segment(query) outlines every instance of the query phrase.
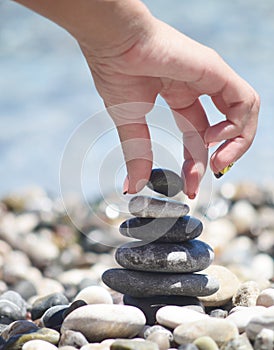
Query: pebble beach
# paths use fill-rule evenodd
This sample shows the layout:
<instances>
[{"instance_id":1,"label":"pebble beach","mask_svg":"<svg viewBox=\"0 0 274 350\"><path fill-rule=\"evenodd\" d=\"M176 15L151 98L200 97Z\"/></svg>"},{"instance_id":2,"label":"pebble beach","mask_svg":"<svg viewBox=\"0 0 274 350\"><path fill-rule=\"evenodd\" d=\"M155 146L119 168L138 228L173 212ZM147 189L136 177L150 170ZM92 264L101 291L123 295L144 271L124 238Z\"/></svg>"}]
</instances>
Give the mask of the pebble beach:
<instances>
[{"instance_id":1,"label":"pebble beach","mask_svg":"<svg viewBox=\"0 0 274 350\"><path fill-rule=\"evenodd\" d=\"M129 218L122 215L112 217L101 199L91 204L97 209L95 217L85 216L80 203L74 199L70 204L76 215L81 216L82 226L81 230L75 228L65 211L60 198L52 198L39 187L7 195L0 200L0 328L1 332L0 349L61 349L65 350L82 349L153 349L157 350L178 349L214 349L266 349L273 349L274 331L274 263L274 186L259 187L253 183L231 184L226 183L219 188L206 211L202 205L196 207L195 217L200 219L203 226L199 239L214 250L214 260L206 262L209 266L200 272L218 280L219 289L210 295L198 296L183 296L133 297L111 289L102 280L102 275L108 270L120 268L115 259L117 246L130 244L128 238L119 233L120 224ZM99 243L102 236L107 237L108 243Z\"/></svg>"}]
</instances>

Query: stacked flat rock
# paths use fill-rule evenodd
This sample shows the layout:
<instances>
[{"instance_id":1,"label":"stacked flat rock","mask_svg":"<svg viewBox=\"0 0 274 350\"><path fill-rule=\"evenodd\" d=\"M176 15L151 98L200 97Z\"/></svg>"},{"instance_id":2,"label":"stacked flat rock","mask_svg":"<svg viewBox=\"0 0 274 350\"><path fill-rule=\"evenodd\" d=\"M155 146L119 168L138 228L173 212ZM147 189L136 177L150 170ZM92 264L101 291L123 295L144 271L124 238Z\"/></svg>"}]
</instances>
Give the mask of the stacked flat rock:
<instances>
[{"instance_id":1,"label":"stacked flat rock","mask_svg":"<svg viewBox=\"0 0 274 350\"><path fill-rule=\"evenodd\" d=\"M116 268L105 271L102 277L103 281L111 288L124 294L124 303L138 306L138 302L145 302L147 298L149 304L157 303L174 304L172 300L176 299L177 304L182 305L188 304L188 300L192 305L194 297L211 295L217 291L219 287L218 281L213 277L199 272L205 269L213 262L214 252L208 244L196 239L202 232L203 227L201 221L194 217L188 216L189 208L186 204L169 199L144 196L134 196L129 203L129 211L134 217L123 222L120 227L120 233L125 236L135 238L133 242L125 243L117 249L115 257L117 262L122 268ZM169 170L153 169L148 187L166 196L173 196L180 192L182 188L181 177Z\"/></svg>"}]
</instances>

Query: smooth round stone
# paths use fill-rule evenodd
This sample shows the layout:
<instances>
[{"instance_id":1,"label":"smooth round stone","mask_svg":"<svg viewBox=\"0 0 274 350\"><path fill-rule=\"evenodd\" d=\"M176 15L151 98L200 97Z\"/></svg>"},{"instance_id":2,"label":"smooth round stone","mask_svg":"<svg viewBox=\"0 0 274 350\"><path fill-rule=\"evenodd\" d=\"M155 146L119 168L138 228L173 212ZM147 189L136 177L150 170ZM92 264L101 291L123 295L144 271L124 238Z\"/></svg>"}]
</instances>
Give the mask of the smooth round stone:
<instances>
[{"instance_id":1,"label":"smooth round stone","mask_svg":"<svg viewBox=\"0 0 274 350\"><path fill-rule=\"evenodd\" d=\"M100 341L104 339L121 337L126 338L132 337L138 334L145 324L146 319L143 313L137 308L125 305L95 304L84 306L75 310L68 315L64 320L61 330L62 333L67 330L72 330L80 332L91 342Z\"/></svg>"},{"instance_id":2,"label":"smooth round stone","mask_svg":"<svg viewBox=\"0 0 274 350\"><path fill-rule=\"evenodd\" d=\"M155 168L157 169L152 169L149 181L146 186L154 191L169 197L173 197L181 191L183 187L183 183L182 178L172 171L167 169Z\"/></svg>"},{"instance_id":3,"label":"smooth round stone","mask_svg":"<svg viewBox=\"0 0 274 350\"><path fill-rule=\"evenodd\" d=\"M152 218L158 218L163 217L176 218L187 215L189 211L188 205L182 203L177 201L172 200L168 200L161 198L157 198L146 196L134 196L129 202L129 210L131 214L137 217Z\"/></svg>"},{"instance_id":4,"label":"smooth round stone","mask_svg":"<svg viewBox=\"0 0 274 350\"><path fill-rule=\"evenodd\" d=\"M53 350L58 349L57 347L50 343L46 341L42 340L33 340L29 341L23 345L22 350Z\"/></svg>"},{"instance_id":5,"label":"smooth round stone","mask_svg":"<svg viewBox=\"0 0 274 350\"><path fill-rule=\"evenodd\" d=\"M260 333L263 328L267 329L274 330L274 308L268 308L263 314L253 317L249 322L246 327L246 333L249 339L254 340L255 340L256 336Z\"/></svg>"},{"instance_id":6,"label":"smooth round stone","mask_svg":"<svg viewBox=\"0 0 274 350\"><path fill-rule=\"evenodd\" d=\"M78 349L72 346L62 346L57 348L60 350L75 350ZM83 348L82 346L81 349Z\"/></svg>"},{"instance_id":7,"label":"smooth round stone","mask_svg":"<svg viewBox=\"0 0 274 350\"><path fill-rule=\"evenodd\" d=\"M22 310L19 306L8 300L0 300L0 323L3 324L9 324L16 320L24 319L26 316L26 309Z\"/></svg>"},{"instance_id":8,"label":"smooth round stone","mask_svg":"<svg viewBox=\"0 0 274 350\"><path fill-rule=\"evenodd\" d=\"M111 296L109 292L104 288L100 286L88 286L80 291L75 297L74 300L82 300L86 302L88 304L113 304L113 301Z\"/></svg>"},{"instance_id":9,"label":"smooth round stone","mask_svg":"<svg viewBox=\"0 0 274 350\"><path fill-rule=\"evenodd\" d=\"M127 294L136 297L148 297L161 295L200 296L210 295L217 291L219 287L218 281L212 276L201 274L169 274L145 272L115 268L105 271L102 276L102 279L105 284L111 288L123 294Z\"/></svg>"},{"instance_id":10,"label":"smooth round stone","mask_svg":"<svg viewBox=\"0 0 274 350\"><path fill-rule=\"evenodd\" d=\"M274 345L274 330L268 329L262 329L257 335L255 339L254 348L254 350L264 350L273 349Z\"/></svg>"},{"instance_id":11,"label":"smooth round stone","mask_svg":"<svg viewBox=\"0 0 274 350\"><path fill-rule=\"evenodd\" d=\"M208 336L212 338L216 342L219 347L231 340L238 337L238 331L236 326L231 322L226 319L221 319L208 317L206 320L199 320L191 322L187 320L183 321L179 326L175 328L174 333L174 340L179 344L189 343L193 342L198 338L204 336Z\"/></svg>"},{"instance_id":12,"label":"smooth round stone","mask_svg":"<svg viewBox=\"0 0 274 350\"><path fill-rule=\"evenodd\" d=\"M46 327L59 331L64 318L63 313L64 315L64 311L68 309L68 306L66 305L56 305L45 311L45 312L41 318L41 320L40 321L43 326Z\"/></svg>"},{"instance_id":13,"label":"smooth round stone","mask_svg":"<svg viewBox=\"0 0 274 350\"><path fill-rule=\"evenodd\" d=\"M159 349L160 350L168 350L170 346L170 342L169 337L166 333L159 331L161 332L154 332L150 334L147 338L148 341L151 341L157 344Z\"/></svg>"},{"instance_id":14,"label":"smooth round stone","mask_svg":"<svg viewBox=\"0 0 274 350\"><path fill-rule=\"evenodd\" d=\"M205 314L189 309L178 306L174 306L172 305L170 306L165 306L159 309L156 314L156 319L159 324L173 329L180 325L181 323L185 322L185 323L189 322L189 323L202 320L206 323L209 318L209 316Z\"/></svg>"},{"instance_id":15,"label":"smooth round stone","mask_svg":"<svg viewBox=\"0 0 274 350\"><path fill-rule=\"evenodd\" d=\"M238 289L240 283L236 275L226 268L222 266L216 265L211 265L206 269L202 271L202 272L207 274L215 278L219 281L219 289L213 294L209 296L199 298L205 306L221 306L227 303L231 299Z\"/></svg>"},{"instance_id":16,"label":"smooth round stone","mask_svg":"<svg viewBox=\"0 0 274 350\"><path fill-rule=\"evenodd\" d=\"M143 341L136 340L119 339L115 341L114 341L111 346L110 349L113 350L159 350L159 348L157 344L153 342L147 340Z\"/></svg>"},{"instance_id":17,"label":"smooth round stone","mask_svg":"<svg viewBox=\"0 0 274 350\"><path fill-rule=\"evenodd\" d=\"M47 310L53 306L58 305L68 305L69 303L68 299L61 293L53 293L37 299L36 299L32 306L31 313L32 319L35 320L41 317L44 313Z\"/></svg>"},{"instance_id":18,"label":"smooth round stone","mask_svg":"<svg viewBox=\"0 0 274 350\"><path fill-rule=\"evenodd\" d=\"M256 301L256 305L264 306L265 307L269 307L274 305L274 288L268 288L260 292L259 296L258 296Z\"/></svg>"},{"instance_id":19,"label":"smooth round stone","mask_svg":"<svg viewBox=\"0 0 274 350\"><path fill-rule=\"evenodd\" d=\"M174 305L191 308L191 307L195 308L197 312L204 312L203 306L199 299L195 297L183 296L159 296L142 298L138 298L132 297L128 295L124 295L123 302L124 300L124 304L134 306L139 308L144 314L146 318L146 324L150 325L154 325L156 321L156 312L162 307L169 305Z\"/></svg>"},{"instance_id":20,"label":"smooth round stone","mask_svg":"<svg viewBox=\"0 0 274 350\"><path fill-rule=\"evenodd\" d=\"M82 333L75 331L69 330L65 330L67 331L62 332L60 340L58 345L61 346L69 345L78 348L78 349L87 344L88 344L88 342L84 335Z\"/></svg>"},{"instance_id":21,"label":"smooth round stone","mask_svg":"<svg viewBox=\"0 0 274 350\"><path fill-rule=\"evenodd\" d=\"M233 297L233 304L236 306L244 306L248 307L256 305L256 301L260 293L260 289L258 284L256 282L252 281L249 281L242 283Z\"/></svg>"},{"instance_id":22,"label":"smooth round stone","mask_svg":"<svg viewBox=\"0 0 274 350\"><path fill-rule=\"evenodd\" d=\"M187 241L198 237L202 233L203 227L202 222L198 219L194 217L190 216L183 216L176 218L143 218L137 217L131 218L123 222L120 226L119 230L121 234L127 237L135 238L147 242L155 241L160 242L168 242L172 243L181 242Z\"/></svg>"},{"instance_id":23,"label":"smooth round stone","mask_svg":"<svg viewBox=\"0 0 274 350\"><path fill-rule=\"evenodd\" d=\"M160 272L183 273L188 273L200 271L208 267L212 262L214 258L214 253L211 247L202 241L196 240L192 240L187 242L176 244L178 243L151 243L145 244L138 242L128 242L118 248L115 255L117 263L123 267L134 270Z\"/></svg>"},{"instance_id":24,"label":"smooth round stone","mask_svg":"<svg viewBox=\"0 0 274 350\"><path fill-rule=\"evenodd\" d=\"M203 336L198 338L193 342L199 349L200 350L218 350L219 348L215 341L210 337L208 336Z\"/></svg>"},{"instance_id":25,"label":"smooth round stone","mask_svg":"<svg viewBox=\"0 0 274 350\"><path fill-rule=\"evenodd\" d=\"M263 307L258 306L254 306L252 307L243 307L237 311L237 310L231 313L227 316L227 319L233 322L237 327L240 333L246 332L245 331L246 327L249 322L251 319L259 314L263 314L265 312L265 308Z\"/></svg>"}]
</instances>

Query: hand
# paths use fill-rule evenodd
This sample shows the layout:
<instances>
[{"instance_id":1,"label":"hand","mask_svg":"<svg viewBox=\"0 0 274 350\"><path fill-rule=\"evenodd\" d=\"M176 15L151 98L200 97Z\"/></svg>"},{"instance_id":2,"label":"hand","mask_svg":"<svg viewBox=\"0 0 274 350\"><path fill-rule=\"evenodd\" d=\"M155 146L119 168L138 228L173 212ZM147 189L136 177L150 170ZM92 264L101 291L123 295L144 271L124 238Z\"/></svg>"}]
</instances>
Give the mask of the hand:
<instances>
[{"instance_id":1,"label":"hand","mask_svg":"<svg viewBox=\"0 0 274 350\"><path fill-rule=\"evenodd\" d=\"M250 146L255 136L259 107L259 98L256 92L225 63L215 51L192 40L168 25L154 18L139 0L16 0L46 16L65 28L77 39L89 65L96 86L107 107L112 106L111 115L117 127L126 161L129 181L128 193L135 193L141 189L150 177L152 162L152 156L149 132L145 117L152 107L158 94L162 96L174 112L176 123L183 134L185 159L182 170L184 182L184 191L192 200L196 196L200 182L206 170L208 159L208 148L213 144L223 142L209 160L212 172L217 173L240 158ZM209 95L217 108L226 119L211 127L199 98L203 94ZM129 101L129 105L120 105Z\"/></svg>"},{"instance_id":2,"label":"hand","mask_svg":"<svg viewBox=\"0 0 274 350\"><path fill-rule=\"evenodd\" d=\"M144 25L145 31L140 31L140 35L135 38L135 42L128 47L123 48L123 52L105 57L84 51L94 79L95 84L107 107L121 104L127 102L148 102L148 106L143 104L141 110L131 104L111 110L112 117L117 126L126 161L129 180L128 193L134 193L142 188L149 178L152 165L152 156L149 132L145 117L153 105L158 94L162 96L174 112L175 121L183 134L184 142L184 155L185 159L182 170L182 176L185 182L184 191L192 200L198 192L199 185L207 166L208 148L213 144L223 142L211 157L210 165L213 172L217 173L230 164L238 160L249 148L255 136L259 107L259 98L255 91L226 64L216 52L194 41L167 25L151 17L149 25ZM203 94L209 95L215 105L224 115L226 119L211 127L199 98ZM129 34L126 27L124 33Z\"/></svg>"}]
</instances>

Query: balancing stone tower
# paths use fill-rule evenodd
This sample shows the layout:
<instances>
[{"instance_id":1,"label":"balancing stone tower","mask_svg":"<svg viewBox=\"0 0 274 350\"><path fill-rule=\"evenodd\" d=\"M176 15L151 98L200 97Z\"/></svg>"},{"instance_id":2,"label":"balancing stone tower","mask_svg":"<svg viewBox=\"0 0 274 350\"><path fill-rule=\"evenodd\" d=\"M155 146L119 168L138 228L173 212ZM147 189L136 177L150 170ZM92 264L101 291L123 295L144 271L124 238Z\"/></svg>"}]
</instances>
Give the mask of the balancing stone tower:
<instances>
[{"instance_id":1,"label":"balancing stone tower","mask_svg":"<svg viewBox=\"0 0 274 350\"><path fill-rule=\"evenodd\" d=\"M129 211L134 217L123 222L120 227L120 233L125 236L135 238L133 242L125 243L117 249L115 259L122 268L116 268L105 271L102 277L103 282L112 289L124 294L124 303L139 307L146 315L148 324L153 324L155 320L155 313L163 305L181 305L200 304L197 297L211 295L217 291L219 287L218 282L214 277L197 272L204 270L213 262L214 252L210 246L196 238L201 234L203 227L201 221L194 217L188 216L189 208L186 204L169 199L144 196L134 196L129 203ZM180 192L182 188L182 179L172 171L164 169L153 169L148 187L170 198Z\"/></svg>"}]
</instances>

